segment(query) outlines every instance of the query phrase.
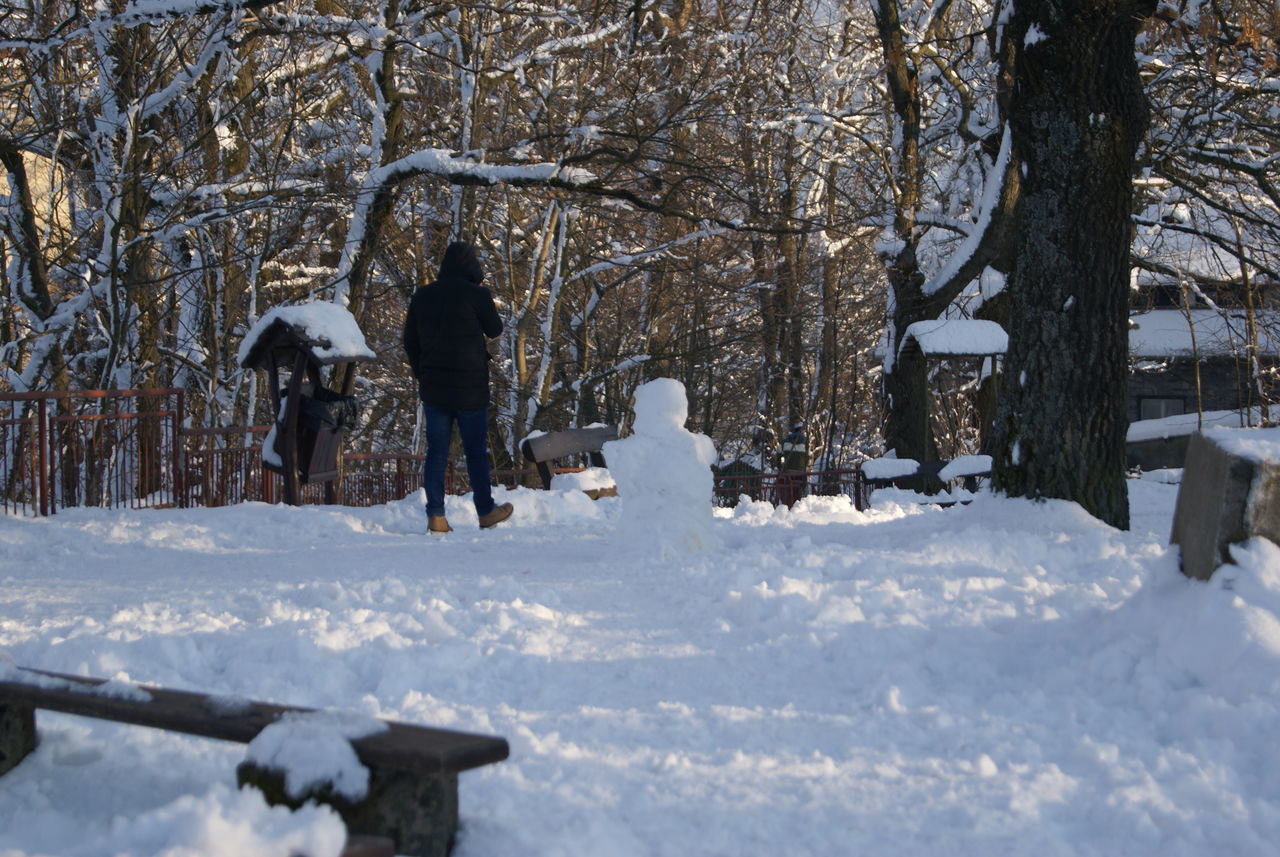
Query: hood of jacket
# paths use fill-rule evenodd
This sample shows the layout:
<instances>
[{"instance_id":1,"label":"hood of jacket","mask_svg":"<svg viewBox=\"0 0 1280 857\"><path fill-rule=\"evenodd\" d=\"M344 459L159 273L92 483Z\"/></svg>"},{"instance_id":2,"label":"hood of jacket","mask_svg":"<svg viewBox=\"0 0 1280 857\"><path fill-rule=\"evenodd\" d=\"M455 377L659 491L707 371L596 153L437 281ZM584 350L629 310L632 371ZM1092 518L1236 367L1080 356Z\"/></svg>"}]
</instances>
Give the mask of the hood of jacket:
<instances>
[{"instance_id":1,"label":"hood of jacket","mask_svg":"<svg viewBox=\"0 0 1280 857\"><path fill-rule=\"evenodd\" d=\"M455 241L448 245L442 260L437 279L442 280L460 278L475 284L481 283L486 275L475 250L469 243L462 241Z\"/></svg>"}]
</instances>

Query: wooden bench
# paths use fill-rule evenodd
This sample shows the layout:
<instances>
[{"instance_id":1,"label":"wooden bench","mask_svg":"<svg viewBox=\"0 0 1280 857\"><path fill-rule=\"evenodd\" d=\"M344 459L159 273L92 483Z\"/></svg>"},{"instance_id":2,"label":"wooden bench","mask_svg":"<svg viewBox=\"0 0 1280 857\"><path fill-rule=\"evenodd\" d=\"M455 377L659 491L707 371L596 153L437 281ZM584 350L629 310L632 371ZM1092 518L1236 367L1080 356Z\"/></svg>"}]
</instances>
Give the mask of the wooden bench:
<instances>
[{"instance_id":1,"label":"wooden bench","mask_svg":"<svg viewBox=\"0 0 1280 857\"><path fill-rule=\"evenodd\" d=\"M574 455L586 454L592 466L602 468L606 466L601 450L605 443L618 439L617 426L597 426L593 427L569 429L528 437L521 442L522 457L536 465L544 489L550 489L553 476L552 465L554 461ZM609 493L605 490L602 495Z\"/></svg>"},{"instance_id":2,"label":"wooden bench","mask_svg":"<svg viewBox=\"0 0 1280 857\"><path fill-rule=\"evenodd\" d=\"M236 769L239 783L260 787L271 804L283 803L296 808L309 799L329 804L341 815L352 838L345 853L350 857L390 854L381 841L394 842L395 854L423 857L446 857L458 829L457 774L462 771L505 760L510 753L506 739L382 720L385 730L349 741L361 764L370 772L366 796L355 803L326 786L299 798L286 794L284 773L245 762ZM315 712L310 709L140 685L122 686L114 682L0 665L0 776L15 766L37 746L35 709L44 709L247 744L284 714Z\"/></svg>"}]
</instances>

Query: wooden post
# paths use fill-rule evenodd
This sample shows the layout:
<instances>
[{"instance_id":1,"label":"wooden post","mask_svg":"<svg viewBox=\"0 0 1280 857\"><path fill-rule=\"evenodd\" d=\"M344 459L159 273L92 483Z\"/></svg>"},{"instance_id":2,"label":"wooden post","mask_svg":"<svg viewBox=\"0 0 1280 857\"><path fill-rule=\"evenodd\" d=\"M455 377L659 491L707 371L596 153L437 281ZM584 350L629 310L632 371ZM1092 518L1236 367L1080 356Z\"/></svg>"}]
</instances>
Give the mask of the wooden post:
<instances>
[{"instance_id":1,"label":"wooden post","mask_svg":"<svg viewBox=\"0 0 1280 857\"><path fill-rule=\"evenodd\" d=\"M415 771L393 770L368 764L369 786L365 798L354 802L337 793L328 783L296 798L287 792L285 772L245 761L237 767L237 781L241 788L249 784L262 792L268 804L288 806L295 809L308 802L328 805L340 815L351 834L389 838L395 842L396 853L416 857L449 857L459 825L458 776L456 772L443 771L429 774Z\"/></svg>"},{"instance_id":2,"label":"wooden post","mask_svg":"<svg viewBox=\"0 0 1280 857\"><path fill-rule=\"evenodd\" d=\"M324 491L326 504L331 505L341 504L344 500L344 493L345 459L340 445L337 455L337 474L336 478L325 483ZM343 378L339 394L349 397L354 386L355 374L355 363L351 362L335 366L333 372L343 370Z\"/></svg>"},{"instance_id":3,"label":"wooden post","mask_svg":"<svg viewBox=\"0 0 1280 857\"><path fill-rule=\"evenodd\" d=\"M34 708L17 704L0 704L0 776L12 769L34 750L38 743L35 725Z\"/></svg>"},{"instance_id":4,"label":"wooden post","mask_svg":"<svg viewBox=\"0 0 1280 857\"><path fill-rule=\"evenodd\" d=\"M52 493L53 482L51 461L48 455L48 417L46 400L42 398L37 402L37 459L39 475L37 482L38 487L40 515L45 516L50 515L50 500Z\"/></svg>"},{"instance_id":5,"label":"wooden post","mask_svg":"<svg viewBox=\"0 0 1280 857\"><path fill-rule=\"evenodd\" d=\"M176 495L176 503L179 508L185 508L189 505L186 493L185 477L186 455L185 442L183 432L183 423L185 416L185 391L180 389L176 393L176 400L172 418L172 435L173 451L172 462L174 491Z\"/></svg>"},{"instance_id":6,"label":"wooden post","mask_svg":"<svg viewBox=\"0 0 1280 857\"><path fill-rule=\"evenodd\" d=\"M273 505L276 501L276 493L275 489L276 483L275 474L270 470L265 467L261 467L261 473L263 482L262 489L263 502Z\"/></svg>"},{"instance_id":7,"label":"wooden post","mask_svg":"<svg viewBox=\"0 0 1280 857\"><path fill-rule=\"evenodd\" d=\"M282 425L277 428L278 435L277 441L283 441L281 448L285 503L296 506L301 504L299 471L298 424L301 407L301 388L307 364L307 355L300 348L296 353L290 379ZM278 436L281 431L284 437Z\"/></svg>"}]
</instances>

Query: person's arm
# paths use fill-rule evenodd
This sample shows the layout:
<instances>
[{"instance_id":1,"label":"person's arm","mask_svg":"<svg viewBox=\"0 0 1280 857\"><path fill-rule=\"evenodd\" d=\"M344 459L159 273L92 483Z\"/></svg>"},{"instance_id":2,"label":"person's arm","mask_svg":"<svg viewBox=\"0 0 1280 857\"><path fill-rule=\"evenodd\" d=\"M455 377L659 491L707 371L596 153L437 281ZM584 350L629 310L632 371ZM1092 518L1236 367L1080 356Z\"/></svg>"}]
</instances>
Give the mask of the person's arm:
<instances>
[{"instance_id":1,"label":"person's arm","mask_svg":"<svg viewBox=\"0 0 1280 857\"><path fill-rule=\"evenodd\" d=\"M416 368L421 348L419 341L413 301L411 300L409 309L406 314L402 338L403 347L406 353L411 370L416 374Z\"/></svg>"},{"instance_id":2,"label":"person's arm","mask_svg":"<svg viewBox=\"0 0 1280 857\"><path fill-rule=\"evenodd\" d=\"M482 295L479 301L478 314L481 327L486 337L491 339L500 335L504 328L489 288L480 287Z\"/></svg>"}]
</instances>

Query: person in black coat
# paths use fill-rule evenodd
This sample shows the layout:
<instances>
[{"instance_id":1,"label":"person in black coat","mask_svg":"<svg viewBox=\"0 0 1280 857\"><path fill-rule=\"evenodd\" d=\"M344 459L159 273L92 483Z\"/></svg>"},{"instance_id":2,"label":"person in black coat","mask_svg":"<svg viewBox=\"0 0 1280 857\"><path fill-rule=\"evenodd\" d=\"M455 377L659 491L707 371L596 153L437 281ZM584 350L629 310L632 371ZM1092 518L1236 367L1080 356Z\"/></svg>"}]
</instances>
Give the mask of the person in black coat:
<instances>
[{"instance_id":1,"label":"person in black coat","mask_svg":"<svg viewBox=\"0 0 1280 857\"><path fill-rule=\"evenodd\" d=\"M804 494L807 486L807 474L809 463L809 452L803 424L797 424L782 441L775 462L779 471L777 479L777 491L779 502L790 507Z\"/></svg>"},{"instance_id":2,"label":"person in black coat","mask_svg":"<svg viewBox=\"0 0 1280 857\"><path fill-rule=\"evenodd\" d=\"M464 450L477 513L482 528L492 527L512 515L511 503L496 505L492 496L488 450L489 356L486 340L500 335L504 328L489 290L481 285L485 274L474 247L464 241L454 241L446 248L436 280L414 291L404 324L403 345L418 385L425 418L427 450L423 476L430 532L441 533L452 530L445 516L444 479L453 427L456 423Z\"/></svg>"}]
</instances>

